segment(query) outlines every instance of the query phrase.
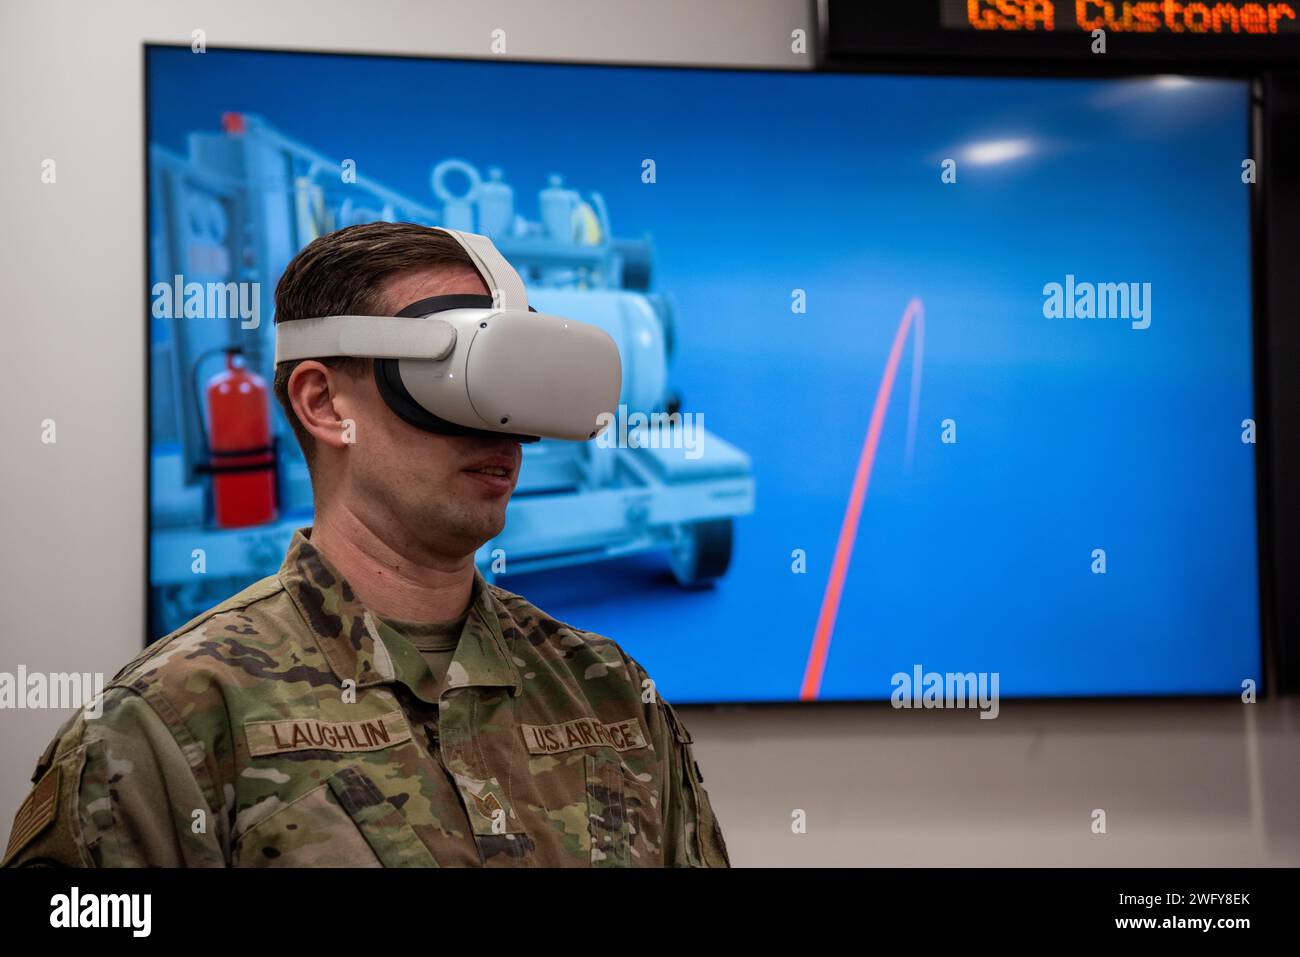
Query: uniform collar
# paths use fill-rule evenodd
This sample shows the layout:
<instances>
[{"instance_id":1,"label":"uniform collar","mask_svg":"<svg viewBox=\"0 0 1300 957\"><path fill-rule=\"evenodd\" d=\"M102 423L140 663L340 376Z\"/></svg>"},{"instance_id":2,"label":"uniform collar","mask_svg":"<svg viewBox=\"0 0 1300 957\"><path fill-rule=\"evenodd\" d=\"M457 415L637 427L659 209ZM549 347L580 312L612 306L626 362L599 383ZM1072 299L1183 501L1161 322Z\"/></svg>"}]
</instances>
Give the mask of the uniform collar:
<instances>
[{"instance_id":1,"label":"uniform collar","mask_svg":"<svg viewBox=\"0 0 1300 957\"><path fill-rule=\"evenodd\" d=\"M280 580L311 631L320 650L339 681L352 680L358 688L395 682L406 684L418 697L431 703L437 700L434 680L423 659L412 646L365 608L350 586L309 540L311 527L296 530L279 573ZM514 695L522 693L522 681L501 630L500 615L508 614L476 567L471 605L462 636L446 676L443 691L470 686L509 687Z\"/></svg>"}]
</instances>

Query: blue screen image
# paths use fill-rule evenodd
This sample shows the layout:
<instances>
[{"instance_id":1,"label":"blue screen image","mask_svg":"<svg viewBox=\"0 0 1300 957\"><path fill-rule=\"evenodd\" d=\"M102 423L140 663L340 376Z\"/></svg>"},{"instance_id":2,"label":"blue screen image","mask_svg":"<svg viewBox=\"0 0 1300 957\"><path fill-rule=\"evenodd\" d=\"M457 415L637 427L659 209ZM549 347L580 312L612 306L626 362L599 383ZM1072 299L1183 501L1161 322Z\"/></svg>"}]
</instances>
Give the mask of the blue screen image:
<instances>
[{"instance_id":1,"label":"blue screen image","mask_svg":"<svg viewBox=\"0 0 1300 957\"><path fill-rule=\"evenodd\" d=\"M644 665L673 703L888 700L899 672L997 673L1003 697L1228 695L1260 676L1250 264L1248 88L1237 80L973 78L611 66L148 48L150 296L177 276L196 283L255 282L259 320L150 314L151 641L278 567L293 530L311 524L311 491L299 449L271 397L273 517L250 525L218 518L203 387L224 370L223 349L237 342L250 372L272 379L274 284L294 253L326 231L379 218L487 232L521 273L537 309L603 324L620 343L627 413L681 413L672 447L634 448L544 441L528 448L504 533L477 554L483 572L566 623L613 638Z\"/></svg>"}]
</instances>

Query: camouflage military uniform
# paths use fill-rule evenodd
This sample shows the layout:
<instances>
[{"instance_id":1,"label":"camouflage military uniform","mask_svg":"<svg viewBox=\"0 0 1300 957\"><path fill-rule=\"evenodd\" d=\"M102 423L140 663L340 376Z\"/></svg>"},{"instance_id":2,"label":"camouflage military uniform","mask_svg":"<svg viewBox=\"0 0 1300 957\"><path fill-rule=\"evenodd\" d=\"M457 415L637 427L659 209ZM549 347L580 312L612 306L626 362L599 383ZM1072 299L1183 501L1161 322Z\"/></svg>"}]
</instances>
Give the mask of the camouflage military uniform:
<instances>
[{"instance_id":1,"label":"camouflage military uniform","mask_svg":"<svg viewBox=\"0 0 1300 957\"><path fill-rule=\"evenodd\" d=\"M472 606L440 695L428 667L414 646L366 610L310 541L308 528L296 534L279 574L257 583L145 650L107 686L97 719L80 712L65 725L39 762L32 794L19 813L4 863L97 866L729 866L725 845L692 754L690 735L669 704L651 693L645 671L612 641L559 623L516 595L476 578Z\"/></svg>"}]
</instances>

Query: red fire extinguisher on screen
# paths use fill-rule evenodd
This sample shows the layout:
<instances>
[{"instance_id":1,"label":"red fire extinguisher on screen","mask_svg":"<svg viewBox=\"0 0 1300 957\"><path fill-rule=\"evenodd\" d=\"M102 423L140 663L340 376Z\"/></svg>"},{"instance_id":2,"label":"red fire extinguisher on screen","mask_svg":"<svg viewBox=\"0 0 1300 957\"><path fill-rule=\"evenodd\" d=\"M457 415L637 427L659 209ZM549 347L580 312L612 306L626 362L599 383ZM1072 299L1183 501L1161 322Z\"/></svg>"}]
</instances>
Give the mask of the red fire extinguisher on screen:
<instances>
[{"instance_id":1,"label":"red fire extinguisher on screen","mask_svg":"<svg viewBox=\"0 0 1300 957\"><path fill-rule=\"evenodd\" d=\"M220 527L238 527L268 523L276 517L275 484L275 459L271 431L268 391L265 380L244 366L241 347L226 347L226 369L208 380L205 392L208 427L209 462L201 470L212 475L215 522Z\"/></svg>"}]
</instances>

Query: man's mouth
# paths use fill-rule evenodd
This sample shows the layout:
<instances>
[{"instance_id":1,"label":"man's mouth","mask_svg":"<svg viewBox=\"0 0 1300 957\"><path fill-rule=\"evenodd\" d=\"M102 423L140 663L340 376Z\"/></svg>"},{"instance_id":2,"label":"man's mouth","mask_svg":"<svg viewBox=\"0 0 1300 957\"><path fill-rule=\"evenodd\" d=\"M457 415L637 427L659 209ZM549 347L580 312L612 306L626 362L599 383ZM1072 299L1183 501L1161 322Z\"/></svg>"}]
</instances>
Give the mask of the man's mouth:
<instances>
[{"instance_id":1,"label":"man's mouth","mask_svg":"<svg viewBox=\"0 0 1300 957\"><path fill-rule=\"evenodd\" d=\"M484 457L462 471L474 477L476 482L494 495L508 495L513 486L514 476L518 466L517 456L495 453Z\"/></svg>"}]
</instances>

